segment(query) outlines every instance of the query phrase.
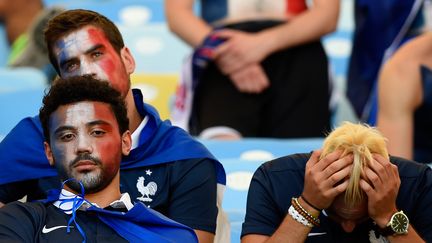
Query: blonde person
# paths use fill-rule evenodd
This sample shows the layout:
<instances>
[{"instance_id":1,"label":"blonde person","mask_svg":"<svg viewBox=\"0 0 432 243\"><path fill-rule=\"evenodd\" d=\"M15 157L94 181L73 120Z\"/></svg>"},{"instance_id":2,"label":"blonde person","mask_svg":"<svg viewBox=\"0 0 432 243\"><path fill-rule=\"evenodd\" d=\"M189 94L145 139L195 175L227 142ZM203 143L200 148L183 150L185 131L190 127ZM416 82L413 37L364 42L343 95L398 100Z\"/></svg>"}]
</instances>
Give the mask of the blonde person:
<instances>
[{"instance_id":1,"label":"blonde person","mask_svg":"<svg viewBox=\"0 0 432 243\"><path fill-rule=\"evenodd\" d=\"M432 240L432 194L432 172L426 165L387 155L386 139L374 128L359 124L345 123L328 135L324 142L323 148L308 154L294 154L265 163L254 174L249 191L246 217L242 231L242 243L261 242L423 242Z\"/></svg>"}]
</instances>

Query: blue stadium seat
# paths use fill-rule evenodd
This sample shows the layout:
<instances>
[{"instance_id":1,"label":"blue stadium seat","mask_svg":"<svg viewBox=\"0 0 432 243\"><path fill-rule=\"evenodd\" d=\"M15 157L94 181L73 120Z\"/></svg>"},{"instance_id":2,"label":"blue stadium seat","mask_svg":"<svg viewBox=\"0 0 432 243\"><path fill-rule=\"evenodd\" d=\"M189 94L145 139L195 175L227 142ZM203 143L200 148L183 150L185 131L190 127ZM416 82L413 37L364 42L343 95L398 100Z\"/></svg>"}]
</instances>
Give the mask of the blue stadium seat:
<instances>
[{"instance_id":1,"label":"blue stadium seat","mask_svg":"<svg viewBox=\"0 0 432 243\"><path fill-rule=\"evenodd\" d=\"M10 69L4 68L0 70L0 140L23 118L27 116L32 116L37 114L40 107L43 94L46 87L46 76L40 71L33 68L22 68Z\"/></svg>"}]
</instances>

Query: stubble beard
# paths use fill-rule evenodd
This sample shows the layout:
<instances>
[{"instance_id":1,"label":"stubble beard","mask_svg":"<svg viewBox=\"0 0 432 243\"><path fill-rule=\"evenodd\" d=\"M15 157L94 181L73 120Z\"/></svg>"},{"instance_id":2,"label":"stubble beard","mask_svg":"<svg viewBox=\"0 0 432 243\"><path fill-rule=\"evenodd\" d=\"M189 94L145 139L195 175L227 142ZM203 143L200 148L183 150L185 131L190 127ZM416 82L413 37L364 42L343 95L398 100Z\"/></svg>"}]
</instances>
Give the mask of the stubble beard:
<instances>
[{"instance_id":1,"label":"stubble beard","mask_svg":"<svg viewBox=\"0 0 432 243\"><path fill-rule=\"evenodd\" d=\"M100 160L96 158L92 157L88 155L83 155L85 156L78 157L74 160L68 163L67 169L63 167L64 168L58 168L62 180L65 181L67 180L66 184L68 187L79 194L82 192L81 184L83 187L85 194L89 194L98 192L105 188L111 182L113 178L108 178L107 174L104 170L103 166ZM85 160L83 159L93 161L96 167L95 169L86 171L78 172L74 166L79 160ZM74 180L68 180L68 179L74 178Z\"/></svg>"}]
</instances>

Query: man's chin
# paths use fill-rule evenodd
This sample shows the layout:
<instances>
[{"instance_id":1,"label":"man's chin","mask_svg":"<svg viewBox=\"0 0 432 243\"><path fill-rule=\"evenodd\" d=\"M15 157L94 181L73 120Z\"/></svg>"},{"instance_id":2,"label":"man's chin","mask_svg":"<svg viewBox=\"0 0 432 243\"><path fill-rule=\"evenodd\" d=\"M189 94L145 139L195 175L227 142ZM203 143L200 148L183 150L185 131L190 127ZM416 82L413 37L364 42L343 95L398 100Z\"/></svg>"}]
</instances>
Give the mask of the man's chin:
<instances>
[{"instance_id":1,"label":"man's chin","mask_svg":"<svg viewBox=\"0 0 432 243\"><path fill-rule=\"evenodd\" d=\"M71 182L68 186L75 191L79 193L81 193L82 188L81 187L82 184L85 193L93 193L98 191L100 187L101 181L101 177L100 173L97 172L99 171L92 170L90 171L85 171L80 173L76 173L76 176L74 176L75 180Z\"/></svg>"}]
</instances>

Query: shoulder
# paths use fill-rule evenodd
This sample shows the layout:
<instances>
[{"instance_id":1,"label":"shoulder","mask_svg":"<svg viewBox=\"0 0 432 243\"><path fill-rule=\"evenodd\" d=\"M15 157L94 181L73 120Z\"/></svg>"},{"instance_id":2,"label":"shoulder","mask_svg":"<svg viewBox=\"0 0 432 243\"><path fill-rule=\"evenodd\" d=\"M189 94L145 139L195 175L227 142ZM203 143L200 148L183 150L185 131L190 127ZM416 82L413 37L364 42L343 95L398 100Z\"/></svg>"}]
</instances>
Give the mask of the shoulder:
<instances>
[{"instance_id":1,"label":"shoulder","mask_svg":"<svg viewBox=\"0 0 432 243\"><path fill-rule=\"evenodd\" d=\"M19 121L17 124L11 131L8 135L22 134L26 134L27 132L31 132L33 136L34 133L38 133L42 134L42 128L41 123L39 119L39 116L35 116L33 117L27 117Z\"/></svg>"},{"instance_id":2,"label":"shoulder","mask_svg":"<svg viewBox=\"0 0 432 243\"><path fill-rule=\"evenodd\" d=\"M432 171L431 171L430 167L426 164L419 163L412 160L405 159L400 157L392 156L390 156L390 161L398 167L399 175L402 178L400 179L416 177L420 177L426 174L430 176Z\"/></svg>"},{"instance_id":3,"label":"shoulder","mask_svg":"<svg viewBox=\"0 0 432 243\"><path fill-rule=\"evenodd\" d=\"M405 159L391 156L390 160L393 164L397 165L400 179L401 183L399 191L399 194L407 200L404 201L409 201L405 196L410 195L409 197L417 197L422 195L432 199L432 170L428 165Z\"/></svg>"},{"instance_id":4,"label":"shoulder","mask_svg":"<svg viewBox=\"0 0 432 243\"><path fill-rule=\"evenodd\" d=\"M6 224L11 225L18 224L21 229L25 225L35 225L40 222L44 221L46 214L46 207L43 203L37 202L28 202L24 203L22 202L16 201L11 203L6 204L3 208L0 209L0 225L4 225Z\"/></svg>"},{"instance_id":5,"label":"shoulder","mask_svg":"<svg viewBox=\"0 0 432 243\"><path fill-rule=\"evenodd\" d=\"M310 157L310 153L297 153L299 154L294 154L278 158L268 162L264 163L260 168L262 170L270 172L287 171L295 171L304 172L306 163L309 159Z\"/></svg>"},{"instance_id":6,"label":"shoulder","mask_svg":"<svg viewBox=\"0 0 432 243\"><path fill-rule=\"evenodd\" d=\"M7 146L8 144L21 143L27 144L37 142L42 144L43 137L43 133L41 124L38 116L33 117L28 117L21 120L7 135L1 142L1 147ZM23 139L24 136L27 139Z\"/></svg>"},{"instance_id":7,"label":"shoulder","mask_svg":"<svg viewBox=\"0 0 432 243\"><path fill-rule=\"evenodd\" d=\"M432 52L432 45L429 44L432 42L432 32L429 32L418 36L408 41L397 50L394 54L384 65L382 72L388 75L399 82L399 80L409 80L416 81L418 78L420 64L427 65L427 66L432 64L432 60L431 56ZM388 82L390 83L393 81L389 80Z\"/></svg>"},{"instance_id":8,"label":"shoulder","mask_svg":"<svg viewBox=\"0 0 432 243\"><path fill-rule=\"evenodd\" d=\"M38 202L28 202L24 203L19 201L15 201L7 204L2 208L0 209L1 213L7 212L10 213L14 212L17 213L23 213L27 212L31 214L32 215L42 214L46 211L46 207L44 203Z\"/></svg>"},{"instance_id":9,"label":"shoulder","mask_svg":"<svg viewBox=\"0 0 432 243\"><path fill-rule=\"evenodd\" d=\"M294 154L276 159L265 163L260 166L254 173L252 182L251 186L257 182L260 184L267 185L266 187L271 187L284 188L287 186L295 184L302 185L304 176L305 166L311 154L305 154Z\"/></svg>"},{"instance_id":10,"label":"shoulder","mask_svg":"<svg viewBox=\"0 0 432 243\"><path fill-rule=\"evenodd\" d=\"M121 181L127 181L133 185L137 180L137 178L144 176L149 180L155 181L159 186L165 183L174 184L181 181L197 181L203 178L216 177L215 169L215 163L213 160L205 158L200 158L198 159L186 159L173 161L171 162L154 165L121 170Z\"/></svg>"},{"instance_id":11,"label":"shoulder","mask_svg":"<svg viewBox=\"0 0 432 243\"><path fill-rule=\"evenodd\" d=\"M193 168L197 166L207 166L212 165L210 166L214 167L214 160L207 158L192 158L190 159L184 159L175 161L171 163L169 163L171 167L176 168Z\"/></svg>"},{"instance_id":12,"label":"shoulder","mask_svg":"<svg viewBox=\"0 0 432 243\"><path fill-rule=\"evenodd\" d=\"M213 160L205 158L200 158L196 159L188 159L180 160L169 163L168 170L174 181L177 180L183 179L187 177L194 178L198 180L202 179L203 177L208 178L209 176L216 177L216 170L215 163Z\"/></svg>"},{"instance_id":13,"label":"shoulder","mask_svg":"<svg viewBox=\"0 0 432 243\"><path fill-rule=\"evenodd\" d=\"M37 232L40 230L46 219L46 209L44 204L40 203L31 203L13 202L6 205L0 209L0 242L30 242L35 241L37 236Z\"/></svg>"}]
</instances>

